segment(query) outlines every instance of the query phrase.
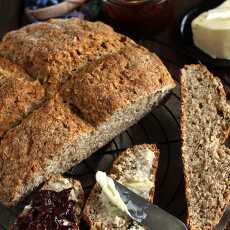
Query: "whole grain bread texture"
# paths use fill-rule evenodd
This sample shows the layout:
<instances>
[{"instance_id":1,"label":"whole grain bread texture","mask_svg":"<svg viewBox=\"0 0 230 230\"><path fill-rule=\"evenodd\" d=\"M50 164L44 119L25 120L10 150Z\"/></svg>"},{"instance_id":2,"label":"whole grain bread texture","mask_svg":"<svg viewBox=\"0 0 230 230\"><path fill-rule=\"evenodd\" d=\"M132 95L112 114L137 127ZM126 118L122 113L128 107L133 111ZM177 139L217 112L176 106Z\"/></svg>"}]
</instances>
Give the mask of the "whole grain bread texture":
<instances>
[{"instance_id":1,"label":"whole grain bread texture","mask_svg":"<svg viewBox=\"0 0 230 230\"><path fill-rule=\"evenodd\" d=\"M39 80L45 90L45 101L31 111L12 128L3 135L0 141L0 201L8 206L14 205L23 197L48 178L50 174L63 173L109 142L117 135L138 121L154 107L158 105L161 100L176 85L165 67L156 55L137 45L129 39L116 33L109 27L101 23L93 23L74 19L64 20L60 19L42 23L34 24L7 34L0 45L0 54L15 62L27 71L32 78Z\"/></svg>"},{"instance_id":2,"label":"whole grain bread texture","mask_svg":"<svg viewBox=\"0 0 230 230\"><path fill-rule=\"evenodd\" d=\"M47 190L56 192L60 192L67 189L71 189L70 194L68 200L73 200L75 203L74 212L75 210L75 218L74 223L71 224L71 229L76 230L80 229L78 227L80 220L84 203L84 192L83 190L80 182L76 180L62 177L63 176L56 174L58 175L52 175L45 183L41 188L39 191L43 190ZM32 208L31 203L24 208L22 212L18 217L18 218L15 222L9 229L12 230L23 230L18 224L17 220L20 218L25 217ZM39 226L34 226L37 230L38 229L42 228ZM40 216L40 213L35 214ZM49 214L54 215L54 212ZM48 219L48 216L45 217ZM35 198L33 199L36 199L36 195Z\"/></svg>"},{"instance_id":3,"label":"whole grain bread texture","mask_svg":"<svg viewBox=\"0 0 230 230\"><path fill-rule=\"evenodd\" d=\"M159 157L159 151L155 145L143 144L144 145L139 145L129 148L120 154L113 164L109 174L110 177L116 180L144 198L151 202L153 201L155 190L155 186L156 174L158 165ZM115 229L125 230L129 229L146 229L133 221L124 213L114 206L103 193L99 184L96 184L90 194L86 202L83 212L83 217L86 222L91 229L98 229L102 230ZM145 186L151 182L151 186Z\"/></svg>"},{"instance_id":4,"label":"whole grain bread texture","mask_svg":"<svg viewBox=\"0 0 230 230\"><path fill-rule=\"evenodd\" d=\"M29 113L43 102L45 94L42 85L37 81L33 81L28 75L25 71L18 66L3 58L0 58L0 137L11 128L19 122Z\"/></svg>"},{"instance_id":5,"label":"whole grain bread texture","mask_svg":"<svg viewBox=\"0 0 230 230\"><path fill-rule=\"evenodd\" d=\"M103 56L104 55L116 52L123 48L128 47L143 49L127 37L118 33L114 32L112 28L101 22L90 22L73 18L71 19L52 19L46 22L38 23L26 26L16 31L13 31L5 35L0 45L0 55L7 58L23 67L31 76L45 84L49 89L48 93L52 94L55 92L62 82L71 77L73 73L86 64Z\"/></svg>"},{"instance_id":6,"label":"whole grain bread texture","mask_svg":"<svg viewBox=\"0 0 230 230\"><path fill-rule=\"evenodd\" d=\"M181 127L183 144L182 145L182 153L184 164L184 169L186 185L186 191L188 210L188 225L191 230L208 230L213 229L215 225L219 222L221 217L230 200L230 149L225 146L225 141L229 135L230 127L230 106L226 99L226 95L220 80L212 75L205 66L199 65L186 66L182 69L181 84Z\"/></svg>"}]
</instances>

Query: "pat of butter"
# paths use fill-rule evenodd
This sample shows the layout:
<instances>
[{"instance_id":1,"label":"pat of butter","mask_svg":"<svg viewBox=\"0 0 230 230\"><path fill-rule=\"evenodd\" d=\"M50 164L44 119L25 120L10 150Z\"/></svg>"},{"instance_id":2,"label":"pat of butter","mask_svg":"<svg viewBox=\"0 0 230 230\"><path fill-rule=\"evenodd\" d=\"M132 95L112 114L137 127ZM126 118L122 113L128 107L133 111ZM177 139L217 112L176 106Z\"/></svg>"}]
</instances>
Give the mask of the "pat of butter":
<instances>
[{"instance_id":1,"label":"pat of butter","mask_svg":"<svg viewBox=\"0 0 230 230\"><path fill-rule=\"evenodd\" d=\"M230 18L230 10L228 9L223 8L225 9L218 8L220 9L217 9L208 11L207 20L222 19L226 19Z\"/></svg>"},{"instance_id":2,"label":"pat of butter","mask_svg":"<svg viewBox=\"0 0 230 230\"><path fill-rule=\"evenodd\" d=\"M101 186L102 190L102 191L110 201L111 203L117 207L117 208L126 213L129 215L130 215L129 211L128 211L127 207L121 198L119 192L116 190L115 185L112 179L111 178L107 176L105 172L98 171L96 174L96 179L97 183Z\"/></svg>"},{"instance_id":3,"label":"pat of butter","mask_svg":"<svg viewBox=\"0 0 230 230\"><path fill-rule=\"evenodd\" d=\"M129 181L126 183L125 184L130 190L138 194L141 194L147 191L149 192L153 187L154 186L153 182L147 179L141 180L142 179L138 180L134 180L136 179Z\"/></svg>"},{"instance_id":4,"label":"pat of butter","mask_svg":"<svg viewBox=\"0 0 230 230\"><path fill-rule=\"evenodd\" d=\"M192 25L193 40L195 45L211 57L216 58L226 59L230 60L230 4L230 0L228 0L216 8L203 13L193 20Z\"/></svg>"}]
</instances>

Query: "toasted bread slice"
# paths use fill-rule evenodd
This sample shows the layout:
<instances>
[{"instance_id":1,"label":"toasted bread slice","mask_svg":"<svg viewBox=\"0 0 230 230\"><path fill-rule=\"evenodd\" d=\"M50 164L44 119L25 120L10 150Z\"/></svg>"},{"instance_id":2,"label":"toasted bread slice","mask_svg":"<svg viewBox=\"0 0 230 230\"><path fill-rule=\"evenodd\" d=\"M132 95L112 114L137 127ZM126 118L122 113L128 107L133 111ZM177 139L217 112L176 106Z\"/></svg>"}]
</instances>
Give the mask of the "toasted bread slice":
<instances>
[{"instance_id":1,"label":"toasted bread slice","mask_svg":"<svg viewBox=\"0 0 230 230\"><path fill-rule=\"evenodd\" d=\"M138 145L128 149L120 154L120 155L114 162L111 170L109 176L118 181L151 202L153 201L154 194L155 190L155 185L156 173L158 165L159 155L159 151L155 145L149 145L146 144L142 145ZM96 184L91 193L88 199L84 208L83 215L84 220L88 223L90 229L99 229L103 230L108 229L145 229L134 222L125 214L116 207L110 203L108 199L102 192L99 184Z\"/></svg>"},{"instance_id":2,"label":"toasted bread slice","mask_svg":"<svg viewBox=\"0 0 230 230\"><path fill-rule=\"evenodd\" d=\"M200 65L185 66L182 70L181 83L181 127L183 144L182 149L186 187L186 191L188 210L188 225L191 230L211 230L218 223L222 215L230 200L230 149L226 147L224 143L230 132L230 107L227 101L224 89L219 79L214 77L204 66Z\"/></svg>"}]
</instances>

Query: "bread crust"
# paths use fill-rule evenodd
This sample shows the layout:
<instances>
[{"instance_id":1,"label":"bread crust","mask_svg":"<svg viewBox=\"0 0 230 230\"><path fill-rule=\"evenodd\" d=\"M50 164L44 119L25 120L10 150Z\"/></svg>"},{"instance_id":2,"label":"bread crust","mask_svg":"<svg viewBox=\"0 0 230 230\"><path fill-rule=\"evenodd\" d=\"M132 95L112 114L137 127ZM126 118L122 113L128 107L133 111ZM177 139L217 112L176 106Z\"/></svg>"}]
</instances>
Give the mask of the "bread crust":
<instances>
[{"instance_id":1,"label":"bread crust","mask_svg":"<svg viewBox=\"0 0 230 230\"><path fill-rule=\"evenodd\" d=\"M21 121L22 119L36 107L40 105L43 101L45 96L45 91L38 81L32 81L28 74L18 66L5 59L0 57L0 137L11 128Z\"/></svg>"},{"instance_id":2,"label":"bread crust","mask_svg":"<svg viewBox=\"0 0 230 230\"><path fill-rule=\"evenodd\" d=\"M119 180L119 174L121 174L121 176L124 176L123 172L118 171L117 167L124 159L130 157L128 156L134 154L138 151L149 149L154 152L155 158L153 159L153 163L151 169L151 176L154 184L155 184L158 165L160 154L160 153L156 145L152 144L144 144L142 145L137 145L133 147L129 148L123 152L119 154L118 158L114 161L109 173L110 176L114 179ZM96 184L92 190L86 202L83 212L83 218L89 227L90 229L94 230L99 229L97 230L102 229L102 224L104 224L97 221L96 224L91 218L91 207L90 202L95 198L96 193L101 193L101 189L99 185L96 182ZM154 197L155 193L155 187L154 185L149 193L149 197L148 198L149 202L153 202ZM130 222L128 225L132 224ZM124 228L124 230L128 228ZM123 229L123 228L119 228L119 229Z\"/></svg>"},{"instance_id":3,"label":"bread crust","mask_svg":"<svg viewBox=\"0 0 230 230\"><path fill-rule=\"evenodd\" d=\"M181 100L180 113L180 123L181 127L182 145L182 157L184 165L185 190L186 195L187 199L188 210L190 209L190 202L193 195L191 189L191 182L188 174L190 165L188 159L186 152L187 148L186 147L185 138L188 134L185 127L186 121L184 108L185 102L184 103L185 97L184 91L186 70L187 69L193 70L192 69L200 71L200 73L206 73L205 77L211 81L215 81L218 86L218 93L221 98L226 101L226 113L230 115L230 107L227 103L226 98L226 94L220 80L216 77L212 76L205 66L201 65L187 65L181 70L180 95ZM192 214L188 211L187 215L187 224L190 230L210 230L214 228L214 226L218 224L224 212L227 207L230 200L230 191L226 191L225 204L221 209L217 208L215 211L215 219L212 220L212 225L207 225L200 227L197 226L192 223L193 218ZM217 151L227 151L227 147L225 150L221 149L221 145L222 146L229 135L230 129L230 122L220 137L220 145ZM230 153L229 148L228 151ZM202 199L202 197L199 198Z\"/></svg>"},{"instance_id":4,"label":"bread crust","mask_svg":"<svg viewBox=\"0 0 230 230\"><path fill-rule=\"evenodd\" d=\"M38 79L49 87L49 94L56 90L65 79L71 77L73 72L88 62L97 59L103 55L115 52L126 46L137 46L132 40L124 36L114 32L112 28L100 22L94 22L94 23L73 18L68 20L62 19L52 19L45 22L26 26L17 31L13 31L4 36L2 43L0 45L0 56L3 56L22 66L29 74L36 79Z\"/></svg>"},{"instance_id":5,"label":"bread crust","mask_svg":"<svg viewBox=\"0 0 230 230\"><path fill-rule=\"evenodd\" d=\"M154 91L159 91L163 88L176 85L162 63L156 55L149 53L151 52L130 48L125 48L114 54L107 55L93 63L90 64L84 68L69 80L62 88L62 94L65 100L74 105L85 120L94 126L97 126L104 121L109 120L112 114L117 110L135 102L141 96L150 94Z\"/></svg>"},{"instance_id":6,"label":"bread crust","mask_svg":"<svg viewBox=\"0 0 230 230\"><path fill-rule=\"evenodd\" d=\"M79 118L73 115L69 109L63 104L58 96L55 97L24 119L21 124L7 133L2 140L0 144L1 169L0 174L0 197L2 202L7 206L16 202L19 198L23 196L48 178L49 174L54 171L51 167L56 167L55 171L61 170L61 171L65 170L65 165L62 165L62 160L60 153L66 144L71 144L72 137L76 135L82 136L81 133L90 132L90 126L88 126ZM50 161L58 165L50 165ZM56 156L58 159L54 160Z\"/></svg>"},{"instance_id":7,"label":"bread crust","mask_svg":"<svg viewBox=\"0 0 230 230\"><path fill-rule=\"evenodd\" d=\"M110 27L99 22L94 23L75 19L55 19L47 22L30 25L19 30L8 33L0 44L0 56L4 56L19 65L18 69L24 68L31 76L26 75L30 84L35 84L37 78L40 81L46 92L45 101L24 116L18 124L3 135L0 144L0 201L8 206L14 205L22 198L46 179L50 173L62 173L81 161L107 143L120 133L135 123L151 110L175 86L174 82L166 68L157 56L148 52L145 48L141 47L125 36L115 33ZM14 72L14 65L9 64L9 72ZM111 75L109 80L107 73Z\"/></svg>"}]
</instances>

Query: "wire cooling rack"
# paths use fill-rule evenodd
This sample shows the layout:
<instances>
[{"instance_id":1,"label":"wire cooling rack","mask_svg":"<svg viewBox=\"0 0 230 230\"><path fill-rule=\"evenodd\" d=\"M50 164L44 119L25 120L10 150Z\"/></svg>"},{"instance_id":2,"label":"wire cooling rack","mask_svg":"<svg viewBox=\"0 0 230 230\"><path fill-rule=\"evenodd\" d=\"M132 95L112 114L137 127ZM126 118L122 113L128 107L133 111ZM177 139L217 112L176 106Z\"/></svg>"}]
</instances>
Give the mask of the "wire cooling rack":
<instances>
[{"instance_id":1,"label":"wire cooling rack","mask_svg":"<svg viewBox=\"0 0 230 230\"><path fill-rule=\"evenodd\" d=\"M160 164L157 177L156 199L155 201L158 205L183 220L185 216L186 209L186 205L184 193L184 186L182 164L180 152L180 140L179 117L179 105L178 86L170 95L167 101L156 108L138 123L130 128L120 135L115 138L106 146L78 165L72 168L66 175L80 180L87 196L95 183L95 172L98 170L108 171L113 161L121 151L133 145L145 143L156 143L161 152L160 159ZM12 209L8 209L0 204L0 229L7 229L11 222L12 223L25 204L25 202L17 207Z\"/></svg>"}]
</instances>

